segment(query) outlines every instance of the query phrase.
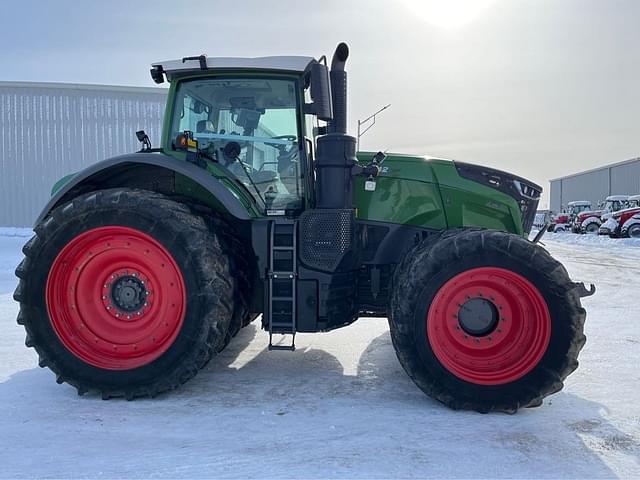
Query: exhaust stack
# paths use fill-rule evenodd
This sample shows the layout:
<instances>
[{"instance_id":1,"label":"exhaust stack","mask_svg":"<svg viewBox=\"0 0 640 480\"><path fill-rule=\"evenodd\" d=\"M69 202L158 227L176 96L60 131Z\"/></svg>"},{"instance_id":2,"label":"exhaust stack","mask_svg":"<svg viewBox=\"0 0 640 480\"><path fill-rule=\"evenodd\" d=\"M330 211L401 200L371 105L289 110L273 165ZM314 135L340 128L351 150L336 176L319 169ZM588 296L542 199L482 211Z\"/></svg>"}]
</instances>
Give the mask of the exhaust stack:
<instances>
[{"instance_id":1,"label":"exhaust stack","mask_svg":"<svg viewBox=\"0 0 640 480\"><path fill-rule=\"evenodd\" d=\"M345 71L345 64L349 54L349 47L344 43L340 43L336 49L331 64L330 78L333 110L333 119L328 123L327 134L317 138L316 166L316 209L353 209L353 176L352 171L357 162L356 155L356 138L347 135L347 75Z\"/></svg>"},{"instance_id":2,"label":"exhaust stack","mask_svg":"<svg viewBox=\"0 0 640 480\"><path fill-rule=\"evenodd\" d=\"M346 134L347 130L347 74L345 70L346 61L349 55L349 49L346 43L342 42L337 47L331 62L330 78L332 94L334 117L330 125L330 133Z\"/></svg>"}]
</instances>

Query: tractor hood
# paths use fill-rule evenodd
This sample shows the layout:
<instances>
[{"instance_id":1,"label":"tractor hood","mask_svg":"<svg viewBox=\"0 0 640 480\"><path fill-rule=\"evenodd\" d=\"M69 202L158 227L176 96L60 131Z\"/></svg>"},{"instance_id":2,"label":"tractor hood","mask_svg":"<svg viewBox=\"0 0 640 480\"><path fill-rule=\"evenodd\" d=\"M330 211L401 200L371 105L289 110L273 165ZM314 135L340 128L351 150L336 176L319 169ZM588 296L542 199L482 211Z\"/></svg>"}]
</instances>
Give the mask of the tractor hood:
<instances>
[{"instance_id":1,"label":"tractor hood","mask_svg":"<svg viewBox=\"0 0 640 480\"><path fill-rule=\"evenodd\" d=\"M592 210L590 211L585 211L578 214L578 218L581 222L582 221L587 218L592 217L599 217L606 211L602 210Z\"/></svg>"},{"instance_id":2,"label":"tractor hood","mask_svg":"<svg viewBox=\"0 0 640 480\"><path fill-rule=\"evenodd\" d=\"M534 183L521 177L502 171L478 165L432 157L388 153L377 181L378 186L388 190L397 204L392 213L402 219L396 223L410 223L428 227L441 228L480 226L521 234L528 233L532 227L542 188ZM369 163L374 152L359 152L358 159L361 164ZM356 188L357 205L359 209L369 193ZM443 224L436 223L431 215L436 216L434 208L440 208L444 213ZM407 218L398 212L415 213L416 218ZM367 213L375 214L374 209L369 207ZM384 205L376 205L377 208L385 209ZM398 204L405 207L399 209Z\"/></svg>"}]
</instances>

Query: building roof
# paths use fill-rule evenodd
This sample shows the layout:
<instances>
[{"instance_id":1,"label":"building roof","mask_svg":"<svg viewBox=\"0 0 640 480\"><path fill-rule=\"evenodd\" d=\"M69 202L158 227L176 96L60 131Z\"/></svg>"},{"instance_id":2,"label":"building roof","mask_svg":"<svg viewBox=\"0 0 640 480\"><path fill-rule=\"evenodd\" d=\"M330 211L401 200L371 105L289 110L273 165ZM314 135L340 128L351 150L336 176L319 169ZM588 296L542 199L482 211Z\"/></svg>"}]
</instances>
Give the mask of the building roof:
<instances>
[{"instance_id":1,"label":"building roof","mask_svg":"<svg viewBox=\"0 0 640 480\"><path fill-rule=\"evenodd\" d=\"M124 86L93 84L62 83L54 82L40 82L18 81L0 81L0 89L7 88L20 88L70 90L97 91L102 92L107 91L111 92L130 93L146 93L166 95L168 91L166 88L152 87Z\"/></svg>"},{"instance_id":2,"label":"building roof","mask_svg":"<svg viewBox=\"0 0 640 480\"><path fill-rule=\"evenodd\" d=\"M599 167L594 168L571 174L560 177L555 178L548 180L551 182L562 180L573 177L578 176L585 174L608 169L613 167L617 167L622 165L629 164L637 162L640 162L640 157L634 158L609 164Z\"/></svg>"},{"instance_id":3,"label":"building roof","mask_svg":"<svg viewBox=\"0 0 640 480\"><path fill-rule=\"evenodd\" d=\"M315 59L307 56L274 56L247 58L235 57L205 57L207 69L237 69L260 70L274 70L300 72L304 72ZM187 71L197 71L201 70L200 57L189 57L190 59L180 60L182 59L171 60L154 63L151 66L162 66L162 69L169 74Z\"/></svg>"}]
</instances>

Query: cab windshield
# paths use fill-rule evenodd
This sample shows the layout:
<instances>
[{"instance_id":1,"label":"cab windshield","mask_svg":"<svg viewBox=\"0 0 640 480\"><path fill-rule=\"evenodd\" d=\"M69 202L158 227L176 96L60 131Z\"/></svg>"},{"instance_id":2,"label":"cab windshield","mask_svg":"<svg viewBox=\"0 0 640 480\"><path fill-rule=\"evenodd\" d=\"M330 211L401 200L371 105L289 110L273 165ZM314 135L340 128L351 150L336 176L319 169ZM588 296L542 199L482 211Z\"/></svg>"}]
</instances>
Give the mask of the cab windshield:
<instances>
[{"instance_id":1,"label":"cab windshield","mask_svg":"<svg viewBox=\"0 0 640 480\"><path fill-rule=\"evenodd\" d=\"M569 207L569 213L573 215L576 215L584 211L586 211L590 210L590 206L588 205L573 205Z\"/></svg>"},{"instance_id":2,"label":"cab windshield","mask_svg":"<svg viewBox=\"0 0 640 480\"><path fill-rule=\"evenodd\" d=\"M298 137L296 81L265 78L246 79L215 78L184 81L178 85L170 135L174 145L179 134L190 131L198 143L198 149L202 155L226 167L251 193L262 204L268 213L285 213L274 211L300 209L303 205L303 190L302 173L300 169L301 143Z\"/></svg>"},{"instance_id":3,"label":"cab windshield","mask_svg":"<svg viewBox=\"0 0 640 480\"><path fill-rule=\"evenodd\" d=\"M611 212L619 211L620 210L624 208L625 202L624 202L617 200L606 200L605 205L605 210Z\"/></svg>"}]
</instances>

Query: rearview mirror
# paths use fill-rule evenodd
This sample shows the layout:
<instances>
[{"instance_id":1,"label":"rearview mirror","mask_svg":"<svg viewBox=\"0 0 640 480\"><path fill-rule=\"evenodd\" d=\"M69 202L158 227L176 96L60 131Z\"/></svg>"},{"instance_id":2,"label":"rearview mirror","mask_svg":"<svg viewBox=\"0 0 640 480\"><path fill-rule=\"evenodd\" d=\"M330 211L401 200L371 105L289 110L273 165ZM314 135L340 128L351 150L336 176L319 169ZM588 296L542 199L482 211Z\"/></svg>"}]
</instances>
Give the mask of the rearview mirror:
<instances>
[{"instance_id":1,"label":"rearview mirror","mask_svg":"<svg viewBox=\"0 0 640 480\"><path fill-rule=\"evenodd\" d=\"M311 113L316 115L320 120L329 121L333 119L332 104L329 77L329 71L326 65L317 62L312 65L310 72L310 92L312 103L305 105L305 109L306 113Z\"/></svg>"}]
</instances>

